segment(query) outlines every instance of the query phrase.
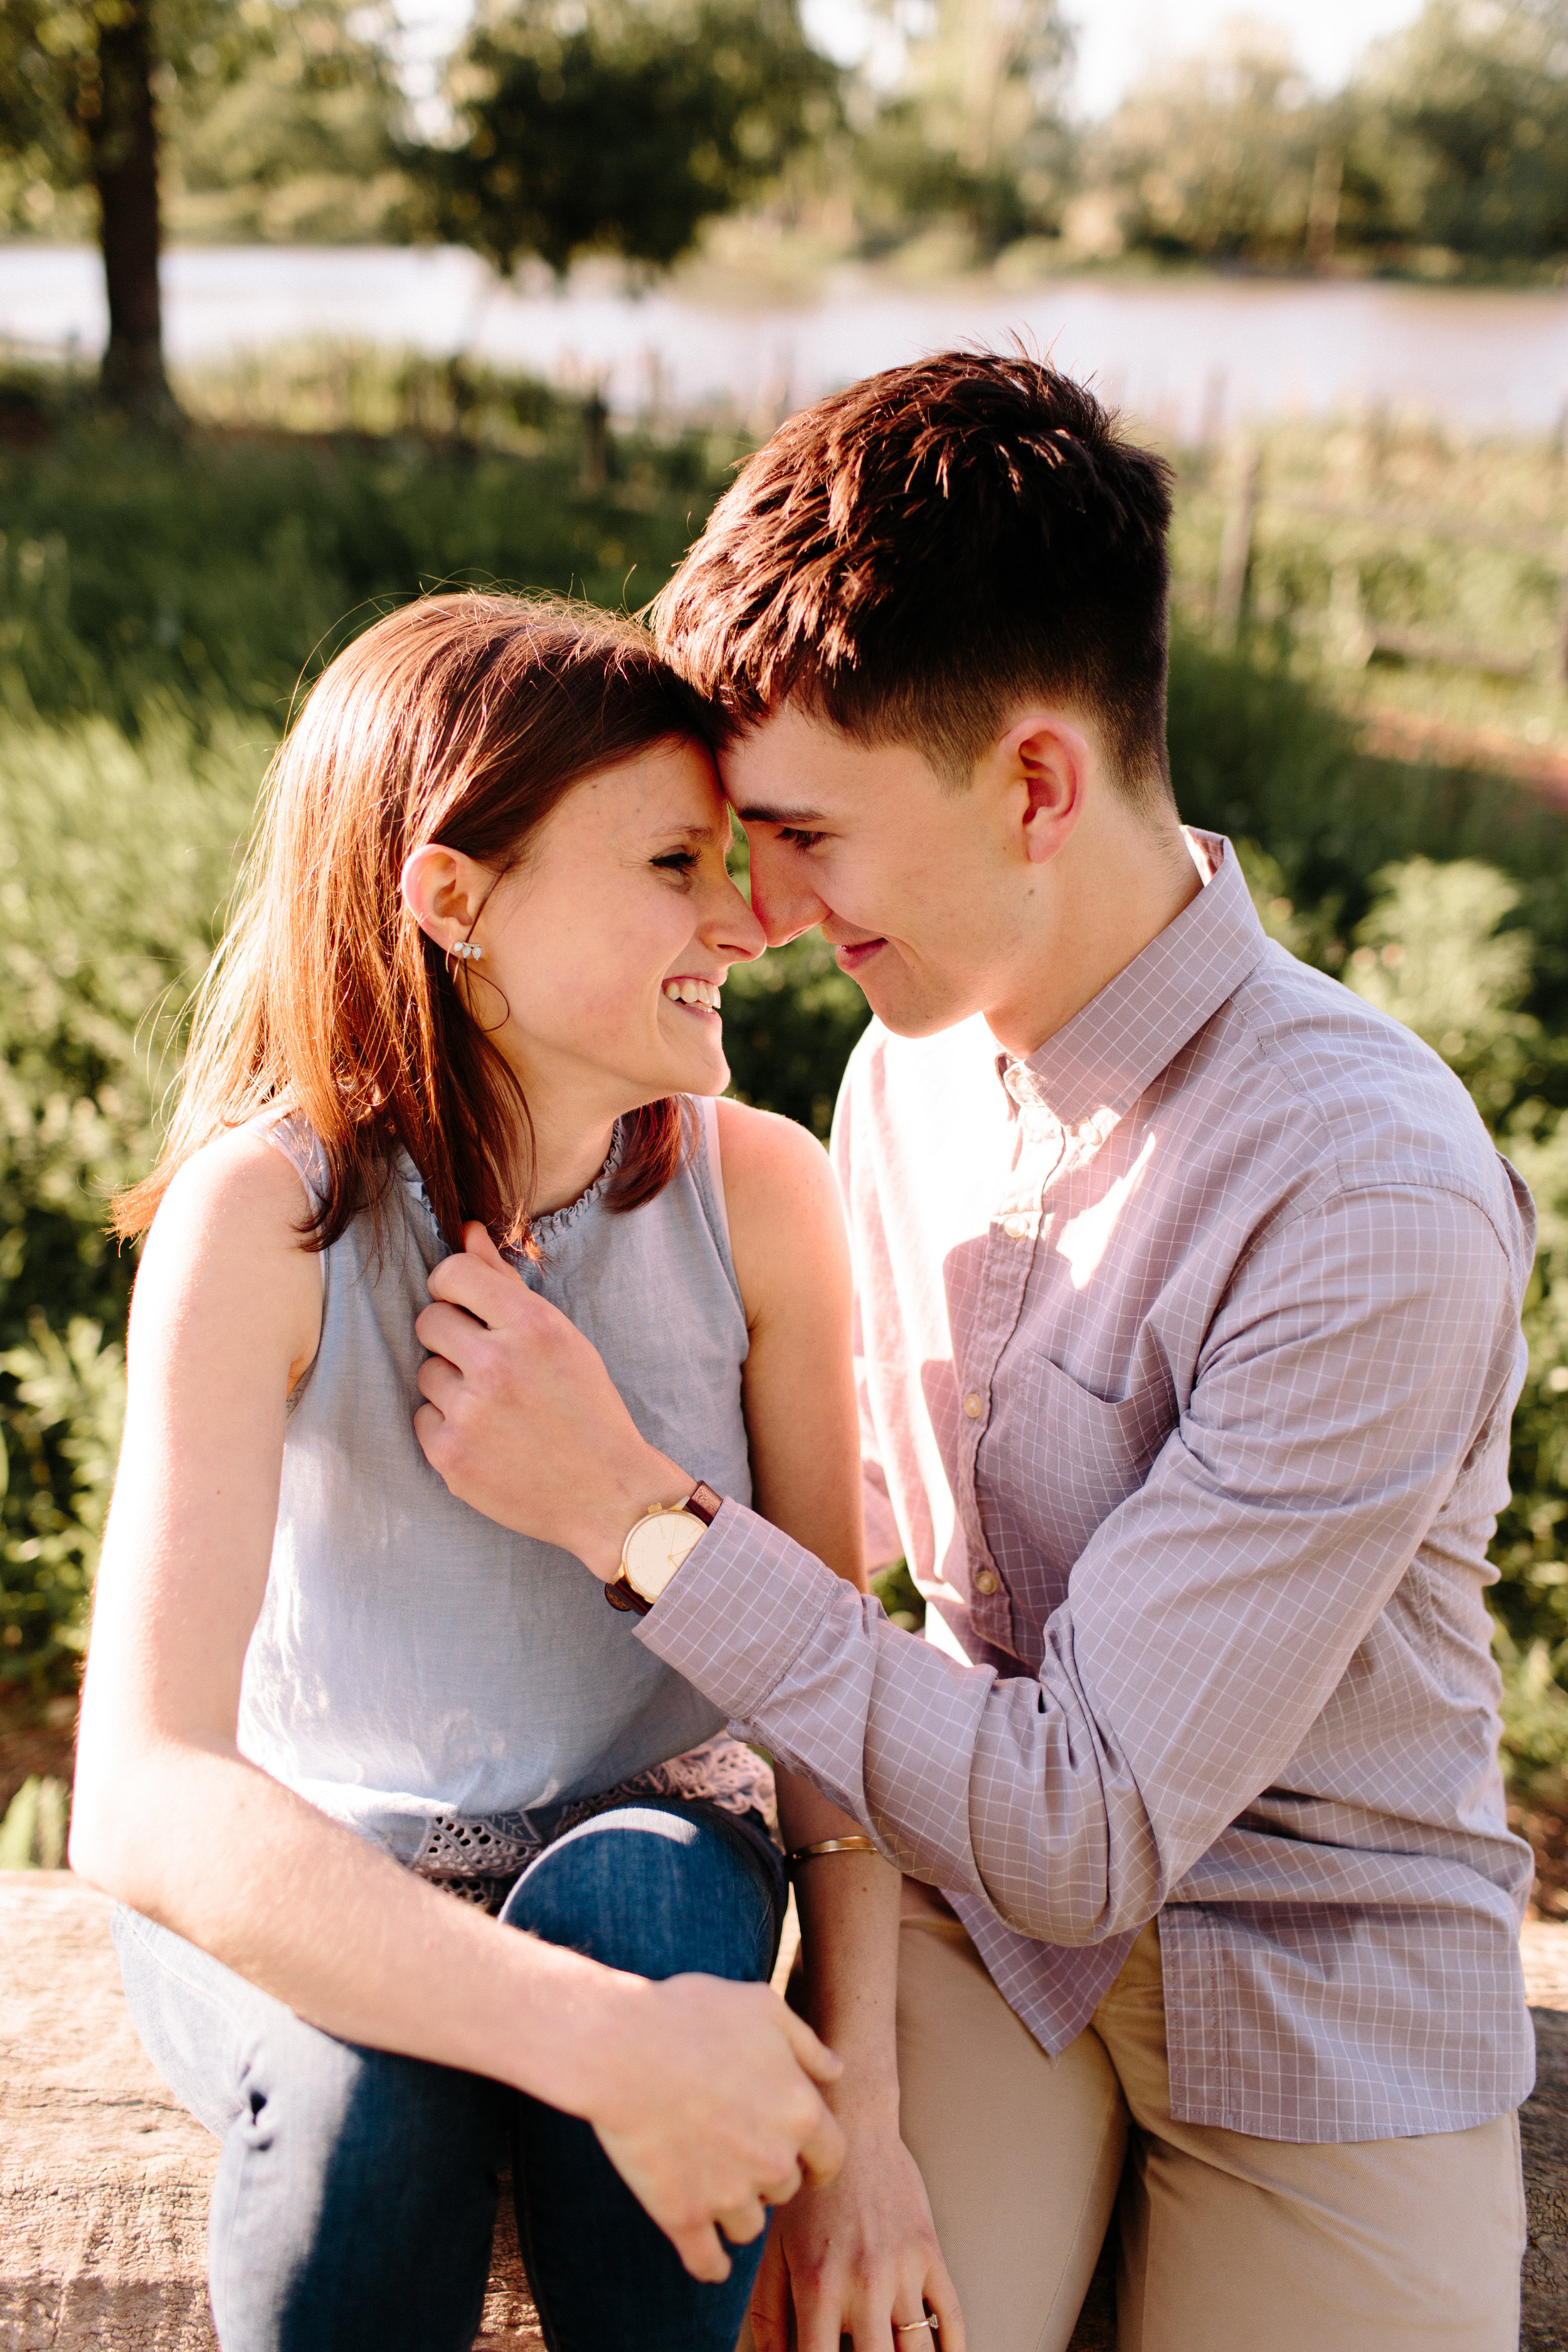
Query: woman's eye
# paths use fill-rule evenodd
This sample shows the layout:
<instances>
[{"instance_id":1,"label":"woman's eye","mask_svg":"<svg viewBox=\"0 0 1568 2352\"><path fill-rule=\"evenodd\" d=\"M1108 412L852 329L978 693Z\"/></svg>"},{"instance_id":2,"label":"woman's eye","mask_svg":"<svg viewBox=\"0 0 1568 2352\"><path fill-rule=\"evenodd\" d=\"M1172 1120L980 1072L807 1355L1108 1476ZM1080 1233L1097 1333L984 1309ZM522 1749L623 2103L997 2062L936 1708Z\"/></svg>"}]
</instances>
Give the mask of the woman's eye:
<instances>
[{"instance_id":1,"label":"woman's eye","mask_svg":"<svg viewBox=\"0 0 1568 2352\"><path fill-rule=\"evenodd\" d=\"M778 836L779 840L802 848L812 848L826 837L822 832L808 831L795 827L784 826L779 829Z\"/></svg>"},{"instance_id":2,"label":"woman's eye","mask_svg":"<svg viewBox=\"0 0 1568 2352\"><path fill-rule=\"evenodd\" d=\"M652 860L652 864L658 868L674 872L682 876L689 876L693 870L697 863L697 852L688 849L668 853Z\"/></svg>"}]
</instances>

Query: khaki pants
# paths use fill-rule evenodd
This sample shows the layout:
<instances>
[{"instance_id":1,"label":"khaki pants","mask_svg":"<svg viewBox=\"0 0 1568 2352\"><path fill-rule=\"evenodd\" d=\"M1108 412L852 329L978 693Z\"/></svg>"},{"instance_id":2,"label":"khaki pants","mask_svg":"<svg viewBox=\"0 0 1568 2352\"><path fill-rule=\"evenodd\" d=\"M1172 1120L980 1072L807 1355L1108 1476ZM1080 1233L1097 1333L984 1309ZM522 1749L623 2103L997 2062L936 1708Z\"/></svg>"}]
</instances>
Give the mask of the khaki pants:
<instances>
[{"instance_id":1,"label":"khaki pants","mask_svg":"<svg viewBox=\"0 0 1568 2352\"><path fill-rule=\"evenodd\" d=\"M1171 2119L1157 1924L1144 1930L1086 2030L1054 2065L1006 2006L955 1919L906 1915L901 1936L898 2023L903 2135L924 2176L944 2254L965 2314L970 2352L1060 2352L1068 2344L1121 2188L1120 2352L1518 2352L1520 2268L1525 2236L1517 2119L1510 2116L1465 2132L1355 2145L1304 2146L1272 2142Z\"/></svg>"}]
</instances>

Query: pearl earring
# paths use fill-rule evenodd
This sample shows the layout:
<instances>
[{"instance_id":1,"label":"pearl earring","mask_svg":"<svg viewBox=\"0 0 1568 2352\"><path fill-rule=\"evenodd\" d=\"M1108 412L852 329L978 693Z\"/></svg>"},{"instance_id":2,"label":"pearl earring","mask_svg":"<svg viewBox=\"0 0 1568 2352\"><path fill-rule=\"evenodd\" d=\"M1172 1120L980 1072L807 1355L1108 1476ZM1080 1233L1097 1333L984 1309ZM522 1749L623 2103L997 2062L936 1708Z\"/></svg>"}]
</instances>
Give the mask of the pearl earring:
<instances>
[{"instance_id":1,"label":"pearl earring","mask_svg":"<svg viewBox=\"0 0 1568 2352\"><path fill-rule=\"evenodd\" d=\"M483 950L480 946L466 941L458 941L454 944L447 953L461 961L470 961L482 960Z\"/></svg>"}]
</instances>

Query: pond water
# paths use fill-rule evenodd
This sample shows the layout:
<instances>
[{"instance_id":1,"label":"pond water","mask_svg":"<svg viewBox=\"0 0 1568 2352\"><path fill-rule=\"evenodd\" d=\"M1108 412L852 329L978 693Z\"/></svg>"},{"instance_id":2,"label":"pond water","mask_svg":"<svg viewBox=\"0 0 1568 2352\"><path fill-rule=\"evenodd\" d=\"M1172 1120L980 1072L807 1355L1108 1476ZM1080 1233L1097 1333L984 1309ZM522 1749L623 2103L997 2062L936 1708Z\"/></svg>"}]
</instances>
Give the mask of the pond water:
<instances>
[{"instance_id":1,"label":"pond water","mask_svg":"<svg viewBox=\"0 0 1568 2352\"><path fill-rule=\"evenodd\" d=\"M1178 278L1142 282L1068 277L1006 291L990 278L909 289L876 272L847 267L826 276L810 303L706 303L679 284L629 297L605 268L579 272L561 295L531 282L509 289L461 249L178 247L164 258L166 331L172 357L188 362L299 336L352 337L478 355L567 381L598 377L617 412L728 400L748 415L772 416L864 373L950 344L1003 345L1014 333L1173 434L1206 435L1242 416L1292 411L1319 414L1373 402L1433 414L1467 428L1550 430L1568 404L1568 293L1426 289L1390 284ZM27 344L100 348L105 330L100 271L91 250L0 245L0 334Z\"/></svg>"}]
</instances>

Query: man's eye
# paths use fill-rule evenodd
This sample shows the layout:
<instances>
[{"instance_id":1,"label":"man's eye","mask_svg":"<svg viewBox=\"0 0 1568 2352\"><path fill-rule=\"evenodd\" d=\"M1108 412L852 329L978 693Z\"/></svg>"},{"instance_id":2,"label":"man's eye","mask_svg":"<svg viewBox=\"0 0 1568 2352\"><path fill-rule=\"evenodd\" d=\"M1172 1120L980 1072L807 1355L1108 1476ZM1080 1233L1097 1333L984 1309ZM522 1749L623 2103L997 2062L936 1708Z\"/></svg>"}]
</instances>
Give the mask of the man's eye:
<instances>
[{"instance_id":1,"label":"man's eye","mask_svg":"<svg viewBox=\"0 0 1568 2352\"><path fill-rule=\"evenodd\" d=\"M804 848L813 847L826 836L821 831L809 831L795 827L784 826L779 828L778 840Z\"/></svg>"}]
</instances>

